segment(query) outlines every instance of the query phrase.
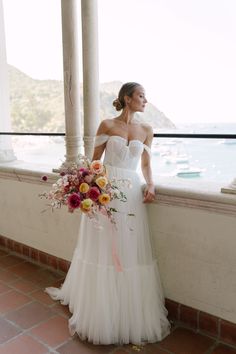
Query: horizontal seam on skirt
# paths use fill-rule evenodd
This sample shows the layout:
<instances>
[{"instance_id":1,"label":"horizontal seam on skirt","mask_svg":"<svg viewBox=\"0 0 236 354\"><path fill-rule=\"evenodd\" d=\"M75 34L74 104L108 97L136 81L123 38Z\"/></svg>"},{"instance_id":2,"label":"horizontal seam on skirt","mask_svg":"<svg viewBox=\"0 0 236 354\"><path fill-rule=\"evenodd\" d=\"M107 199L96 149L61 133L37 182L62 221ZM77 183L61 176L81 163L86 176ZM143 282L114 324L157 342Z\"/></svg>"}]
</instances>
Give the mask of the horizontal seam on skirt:
<instances>
[{"instance_id":1,"label":"horizontal seam on skirt","mask_svg":"<svg viewBox=\"0 0 236 354\"><path fill-rule=\"evenodd\" d=\"M89 265L94 267L103 268L105 269L106 268L110 270L115 270L115 266L113 265L108 265L98 264L91 262L86 261L78 257L77 260L83 264ZM149 268L154 266L157 264L157 260L155 259L154 259L151 264L139 264L135 266L131 267L123 267L122 265L123 271L131 271L142 268Z\"/></svg>"}]
</instances>

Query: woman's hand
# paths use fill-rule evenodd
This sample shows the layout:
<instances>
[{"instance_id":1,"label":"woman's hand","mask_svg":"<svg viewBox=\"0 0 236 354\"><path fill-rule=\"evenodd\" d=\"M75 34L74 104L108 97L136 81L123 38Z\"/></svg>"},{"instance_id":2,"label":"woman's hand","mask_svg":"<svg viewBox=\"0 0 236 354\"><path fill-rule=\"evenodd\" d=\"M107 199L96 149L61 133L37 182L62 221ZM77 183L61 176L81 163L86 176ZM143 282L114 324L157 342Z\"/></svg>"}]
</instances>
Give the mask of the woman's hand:
<instances>
[{"instance_id":1,"label":"woman's hand","mask_svg":"<svg viewBox=\"0 0 236 354\"><path fill-rule=\"evenodd\" d=\"M155 188L154 184L147 184L144 191L144 197L143 202L145 203L149 203L154 201L155 199Z\"/></svg>"}]
</instances>

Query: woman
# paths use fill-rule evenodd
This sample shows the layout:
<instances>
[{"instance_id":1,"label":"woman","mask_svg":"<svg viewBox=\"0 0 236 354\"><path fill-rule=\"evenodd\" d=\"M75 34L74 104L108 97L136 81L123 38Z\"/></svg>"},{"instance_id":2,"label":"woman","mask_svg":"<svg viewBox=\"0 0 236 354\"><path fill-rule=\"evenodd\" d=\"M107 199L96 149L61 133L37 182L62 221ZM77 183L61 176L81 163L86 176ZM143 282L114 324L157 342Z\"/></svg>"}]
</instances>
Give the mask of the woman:
<instances>
[{"instance_id":1,"label":"woman","mask_svg":"<svg viewBox=\"0 0 236 354\"><path fill-rule=\"evenodd\" d=\"M105 151L104 163L108 173L108 178L130 179L132 183L132 188L123 187L128 200L124 204L118 200L112 201L113 205L118 211L115 216L116 220L116 228L104 216L100 217L101 229L95 229L93 222L87 216L82 217L78 242L67 277L61 289L51 288L46 289L53 299L61 300L62 304L68 304L72 315L69 321L69 327L72 334L77 333L80 337L96 344L140 344L146 342L155 342L164 338L169 332L169 323L166 317L167 313L164 304L161 286L156 261L153 255L146 211L144 203L152 202L155 198L155 192L150 163L151 156L150 151L153 135L151 127L145 124L135 122L134 117L135 112L143 112L147 102L143 87L136 83L132 82L122 85L118 97L113 103L117 111L122 111L120 115L115 118L103 120L97 131L93 160L99 160ZM142 171L147 185L142 196L140 179L136 171L140 158Z\"/></svg>"}]
</instances>

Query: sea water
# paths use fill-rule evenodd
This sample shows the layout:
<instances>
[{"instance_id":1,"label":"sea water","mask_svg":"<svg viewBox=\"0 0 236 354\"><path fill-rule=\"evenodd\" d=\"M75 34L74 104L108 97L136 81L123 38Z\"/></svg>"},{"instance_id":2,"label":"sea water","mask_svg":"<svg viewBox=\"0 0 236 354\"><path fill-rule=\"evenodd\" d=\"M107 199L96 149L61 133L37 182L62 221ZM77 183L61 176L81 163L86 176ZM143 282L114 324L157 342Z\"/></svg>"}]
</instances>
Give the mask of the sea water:
<instances>
[{"instance_id":1,"label":"sea water","mask_svg":"<svg viewBox=\"0 0 236 354\"><path fill-rule=\"evenodd\" d=\"M222 139L188 139L182 138L178 139L166 138L154 138L152 146L152 165L153 173L158 176L171 176L175 177L177 181L184 178L188 178L197 182L199 180L208 182L213 181L217 182L222 182L227 185L236 177L236 139L230 141ZM58 137L18 137L13 139L13 148L18 159L31 163L42 164L50 169L60 167L65 158L65 145L64 138ZM215 124L187 124L179 125L175 131L165 131L165 133L187 133L236 134L236 124L219 123ZM187 172L178 176L180 170ZM192 170L197 173L188 173Z\"/></svg>"},{"instance_id":2,"label":"sea water","mask_svg":"<svg viewBox=\"0 0 236 354\"><path fill-rule=\"evenodd\" d=\"M175 176L179 178L188 178L205 181L216 181L228 184L236 177L236 139L200 139L196 138L192 139L184 138L176 139L158 138L154 138L152 150L152 163L153 171L156 175L165 176ZM228 134L236 134L236 124L221 124L192 124L179 126L173 133L177 133ZM178 176L179 171L185 172Z\"/></svg>"}]
</instances>

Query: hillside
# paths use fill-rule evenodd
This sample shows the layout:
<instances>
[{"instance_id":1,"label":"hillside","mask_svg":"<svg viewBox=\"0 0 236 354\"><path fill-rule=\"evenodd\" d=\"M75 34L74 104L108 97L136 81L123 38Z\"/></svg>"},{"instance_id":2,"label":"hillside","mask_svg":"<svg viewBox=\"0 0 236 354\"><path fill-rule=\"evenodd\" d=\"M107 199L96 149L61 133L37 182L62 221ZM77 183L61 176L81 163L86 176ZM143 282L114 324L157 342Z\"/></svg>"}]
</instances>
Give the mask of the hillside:
<instances>
[{"instance_id":1,"label":"hillside","mask_svg":"<svg viewBox=\"0 0 236 354\"><path fill-rule=\"evenodd\" d=\"M13 131L30 132L61 132L65 131L64 112L63 82L55 80L37 80L33 79L14 67L9 65L10 94L12 127ZM100 85L100 115L101 119L115 116L117 113L112 105L112 103L122 83L118 81L104 83ZM173 129L175 126L167 117L152 104L148 103L146 107L145 113L141 114L139 118L152 125L154 130L169 128ZM83 99L81 87L81 103ZM81 107L81 115L83 114Z\"/></svg>"}]
</instances>

